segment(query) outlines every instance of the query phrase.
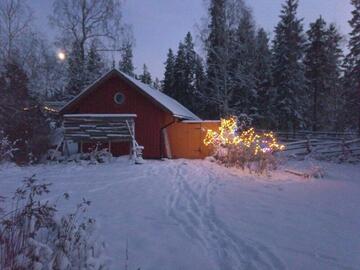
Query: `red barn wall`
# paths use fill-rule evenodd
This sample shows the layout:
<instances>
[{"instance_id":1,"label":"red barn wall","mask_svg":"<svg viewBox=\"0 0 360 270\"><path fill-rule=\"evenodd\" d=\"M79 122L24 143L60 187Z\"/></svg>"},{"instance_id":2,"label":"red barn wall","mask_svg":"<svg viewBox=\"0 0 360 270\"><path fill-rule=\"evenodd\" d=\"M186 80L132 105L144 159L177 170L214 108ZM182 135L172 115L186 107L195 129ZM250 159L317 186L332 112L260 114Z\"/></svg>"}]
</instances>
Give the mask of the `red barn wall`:
<instances>
[{"instance_id":1,"label":"red barn wall","mask_svg":"<svg viewBox=\"0 0 360 270\"><path fill-rule=\"evenodd\" d=\"M145 158L158 158L162 156L161 153L162 149L160 136L161 128L167 124L169 120L173 118L171 114L160 107L156 104L148 97L143 94L137 89L128 83L115 76L100 84L99 86L86 96L64 113L79 113L128 114L138 114L135 123L136 141L145 148L143 154ZM116 155L125 155L129 153L129 149L128 144L122 143L112 143L112 152ZM120 105L114 102L114 96L117 92L121 92L125 97L124 103Z\"/></svg>"}]
</instances>

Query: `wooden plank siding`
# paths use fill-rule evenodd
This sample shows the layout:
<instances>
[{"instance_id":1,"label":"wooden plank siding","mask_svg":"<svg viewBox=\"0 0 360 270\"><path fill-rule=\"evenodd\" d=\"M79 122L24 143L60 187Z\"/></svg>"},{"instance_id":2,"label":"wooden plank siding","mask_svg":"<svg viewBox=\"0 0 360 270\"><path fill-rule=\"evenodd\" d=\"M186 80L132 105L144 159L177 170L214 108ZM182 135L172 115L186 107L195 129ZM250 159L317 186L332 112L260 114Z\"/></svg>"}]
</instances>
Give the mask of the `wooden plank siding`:
<instances>
[{"instance_id":1,"label":"wooden plank siding","mask_svg":"<svg viewBox=\"0 0 360 270\"><path fill-rule=\"evenodd\" d=\"M167 133L169 140L171 156L173 158L202 159L212 154L213 150L212 146L205 146L203 143L206 133L208 129L217 130L220 125L220 121L185 121L181 122L177 122L167 128Z\"/></svg>"}]
</instances>

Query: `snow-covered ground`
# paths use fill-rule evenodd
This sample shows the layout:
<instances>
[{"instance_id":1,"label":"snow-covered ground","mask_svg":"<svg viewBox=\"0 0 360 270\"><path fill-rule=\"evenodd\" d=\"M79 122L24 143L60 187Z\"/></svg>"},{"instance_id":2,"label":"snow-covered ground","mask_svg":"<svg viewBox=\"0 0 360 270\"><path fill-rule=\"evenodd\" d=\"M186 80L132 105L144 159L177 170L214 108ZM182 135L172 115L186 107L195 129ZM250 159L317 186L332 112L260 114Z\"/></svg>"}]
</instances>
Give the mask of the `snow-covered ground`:
<instances>
[{"instance_id":1,"label":"snow-covered ground","mask_svg":"<svg viewBox=\"0 0 360 270\"><path fill-rule=\"evenodd\" d=\"M146 269L166 270L191 269L221 270L234 269L327 269L360 269L360 165L338 165L327 163L320 163L327 173L324 179L306 179L286 173L281 168L269 177L251 175L235 169L224 168L208 161L188 160L147 161L144 165L130 165L127 159L121 158L111 163L100 165L91 165L65 164L22 167L7 165L0 167L0 195L10 196L23 178L35 174L39 178L53 183L49 196L51 200L55 200L65 192L70 192L70 200L57 205L63 211L71 211L80 200L84 197L92 201L89 214L97 219L102 236L108 244L108 254L112 259L113 270L124 269L125 261L125 246L128 239L129 261L129 270ZM314 166L308 162L293 162L284 166L305 169Z\"/></svg>"}]
</instances>

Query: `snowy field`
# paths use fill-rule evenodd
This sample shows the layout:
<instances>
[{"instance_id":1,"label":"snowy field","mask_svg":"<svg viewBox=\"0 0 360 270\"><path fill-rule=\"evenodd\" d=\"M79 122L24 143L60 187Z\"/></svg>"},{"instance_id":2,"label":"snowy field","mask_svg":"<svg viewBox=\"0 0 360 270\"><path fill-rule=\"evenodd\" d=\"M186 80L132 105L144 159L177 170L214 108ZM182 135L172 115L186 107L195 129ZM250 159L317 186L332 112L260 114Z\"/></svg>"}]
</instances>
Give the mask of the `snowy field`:
<instances>
[{"instance_id":1,"label":"snowy field","mask_svg":"<svg viewBox=\"0 0 360 270\"><path fill-rule=\"evenodd\" d=\"M324 179L306 179L285 173L282 167L270 177L251 175L235 169L228 169L206 161L173 160L163 161L149 161L142 165L129 165L128 159L122 158L108 164L98 165L61 164L57 165L42 165L22 168L11 165L0 166L0 195L10 196L23 178L35 174L39 178L53 183L48 199L55 200L65 192L70 192L70 200L58 205L63 212L72 211L77 203L84 197L93 201L88 214L97 219L102 237L108 243L108 254L112 259L112 267L117 270L125 268L125 246L128 239L129 261L129 270L142 269L186 270L269 269L300 269L355 269L360 269L360 165L338 165L327 163L320 163L327 173ZM288 168L308 169L314 165L309 162L293 162L284 166Z\"/></svg>"}]
</instances>

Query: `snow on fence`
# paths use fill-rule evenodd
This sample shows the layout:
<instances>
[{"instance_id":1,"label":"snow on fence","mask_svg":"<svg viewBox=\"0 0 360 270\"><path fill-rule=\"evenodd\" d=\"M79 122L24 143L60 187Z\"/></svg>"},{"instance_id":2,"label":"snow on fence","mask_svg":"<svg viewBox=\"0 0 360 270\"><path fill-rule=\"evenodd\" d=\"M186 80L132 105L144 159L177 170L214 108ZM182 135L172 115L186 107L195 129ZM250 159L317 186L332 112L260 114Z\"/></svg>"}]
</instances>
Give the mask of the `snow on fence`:
<instances>
[{"instance_id":1,"label":"snow on fence","mask_svg":"<svg viewBox=\"0 0 360 270\"><path fill-rule=\"evenodd\" d=\"M354 132L333 132L313 131L298 131L294 132L276 132L277 136L281 138L281 140L285 142L289 142L307 139L307 138L316 139L325 139L336 140L351 139L359 137L359 134Z\"/></svg>"},{"instance_id":2,"label":"snow on fence","mask_svg":"<svg viewBox=\"0 0 360 270\"><path fill-rule=\"evenodd\" d=\"M318 132L303 131L295 133L279 132L276 133L282 143L286 146L285 153L298 156L311 154L318 158L339 158L343 159L356 158L360 158L360 136L356 133L346 132L342 133L336 132Z\"/></svg>"}]
</instances>

